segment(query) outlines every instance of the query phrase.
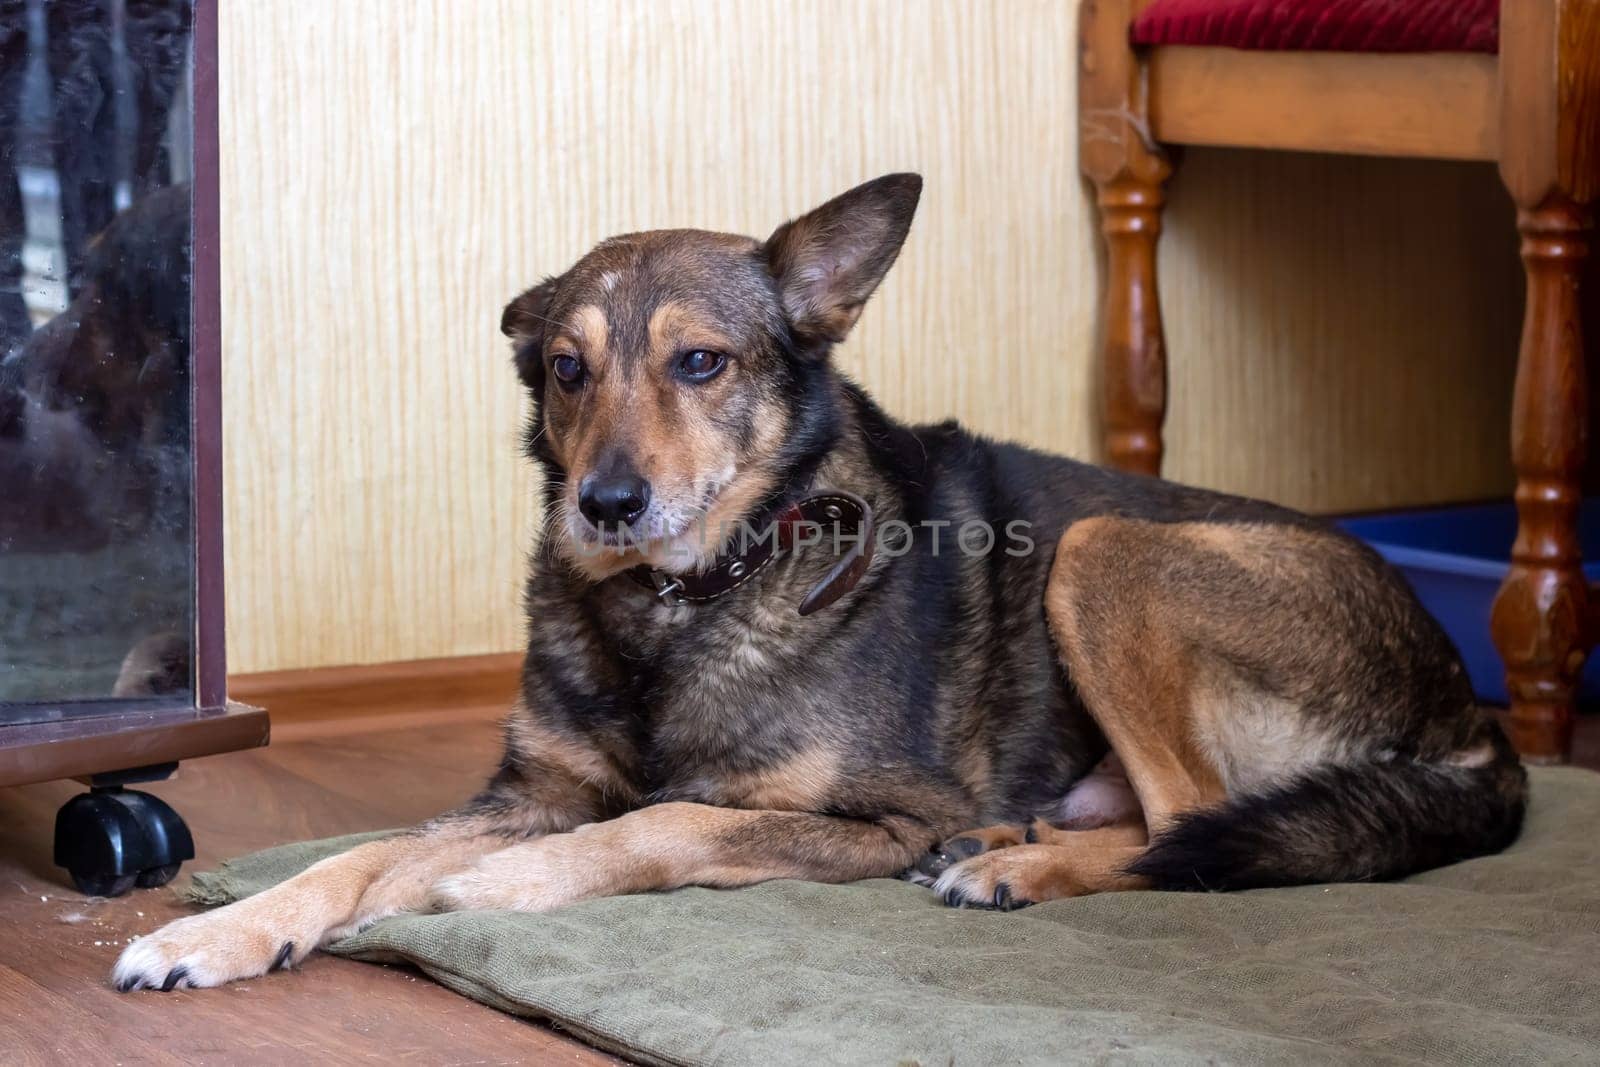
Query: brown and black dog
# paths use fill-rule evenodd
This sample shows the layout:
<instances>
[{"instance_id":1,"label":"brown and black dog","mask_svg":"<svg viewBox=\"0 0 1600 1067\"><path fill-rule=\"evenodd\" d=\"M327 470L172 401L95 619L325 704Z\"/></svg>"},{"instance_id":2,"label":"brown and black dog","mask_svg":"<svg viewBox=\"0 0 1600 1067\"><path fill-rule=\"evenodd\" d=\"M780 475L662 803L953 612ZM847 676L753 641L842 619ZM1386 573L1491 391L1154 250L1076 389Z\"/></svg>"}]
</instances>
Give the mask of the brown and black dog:
<instances>
[{"instance_id":1,"label":"brown and black dog","mask_svg":"<svg viewBox=\"0 0 1600 1067\"><path fill-rule=\"evenodd\" d=\"M255 897L174 923L128 947L112 973L118 989L209 986L270 971L389 914L430 909L548 909L603 895L794 878L834 882L907 873L957 905L1008 908L1077 894L1139 888L1208 890L1397 876L1503 848L1518 833L1526 777L1500 729L1476 705L1456 652L1397 575L1367 548L1316 521L1278 507L1105 470L972 436L952 424L911 428L891 419L829 362L906 239L922 183L912 174L867 182L761 240L689 230L617 236L511 303L502 322L535 405L527 447L545 474L546 525L525 593L532 634L500 768L475 800L414 830L355 848ZM803 522L835 520L832 540L799 535ZM743 522L773 539L723 536Z\"/></svg>"}]
</instances>

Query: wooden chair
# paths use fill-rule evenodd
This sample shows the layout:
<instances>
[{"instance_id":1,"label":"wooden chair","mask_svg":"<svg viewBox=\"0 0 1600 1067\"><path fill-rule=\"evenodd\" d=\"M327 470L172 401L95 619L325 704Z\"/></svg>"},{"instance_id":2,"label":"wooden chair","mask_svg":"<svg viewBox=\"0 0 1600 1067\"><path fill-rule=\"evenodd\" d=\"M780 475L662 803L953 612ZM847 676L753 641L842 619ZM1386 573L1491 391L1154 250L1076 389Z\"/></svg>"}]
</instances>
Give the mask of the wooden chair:
<instances>
[{"instance_id":1,"label":"wooden chair","mask_svg":"<svg viewBox=\"0 0 1600 1067\"><path fill-rule=\"evenodd\" d=\"M1492 633L1507 666L1513 738L1527 759L1560 762L1570 753L1576 681L1593 640L1600 596L1591 597L1581 569L1577 524L1586 436L1587 390L1579 310L1580 281L1592 223L1590 205L1600 191L1600 0L1392 0L1083 0L1080 6L1080 167L1095 186L1109 258L1103 308L1105 451L1112 465L1154 475L1160 469L1166 396L1166 359L1157 284L1156 248L1174 144L1496 161L1515 207L1527 282L1527 301L1513 401L1512 451L1519 525L1510 572L1493 606ZM1361 31L1329 20L1328 9L1383 8L1412 18L1406 30L1415 38L1419 10L1443 12L1464 51L1362 51L1252 50L1193 42L1250 29L1283 31L1285 12L1307 16L1320 36L1364 40ZM1488 24L1462 27L1475 5Z\"/></svg>"}]
</instances>

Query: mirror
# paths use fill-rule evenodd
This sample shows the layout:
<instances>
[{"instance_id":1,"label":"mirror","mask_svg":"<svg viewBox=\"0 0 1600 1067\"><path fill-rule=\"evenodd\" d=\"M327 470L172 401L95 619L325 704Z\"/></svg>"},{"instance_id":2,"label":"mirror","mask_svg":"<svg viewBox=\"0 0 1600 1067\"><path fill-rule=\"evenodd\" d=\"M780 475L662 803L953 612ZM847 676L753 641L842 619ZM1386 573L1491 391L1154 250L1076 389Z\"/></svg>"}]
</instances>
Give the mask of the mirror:
<instances>
[{"instance_id":1,"label":"mirror","mask_svg":"<svg viewBox=\"0 0 1600 1067\"><path fill-rule=\"evenodd\" d=\"M190 340L192 113L191 6L183 0L0 0L0 724L95 713L96 702L114 698L192 700L194 649Z\"/></svg>"}]
</instances>

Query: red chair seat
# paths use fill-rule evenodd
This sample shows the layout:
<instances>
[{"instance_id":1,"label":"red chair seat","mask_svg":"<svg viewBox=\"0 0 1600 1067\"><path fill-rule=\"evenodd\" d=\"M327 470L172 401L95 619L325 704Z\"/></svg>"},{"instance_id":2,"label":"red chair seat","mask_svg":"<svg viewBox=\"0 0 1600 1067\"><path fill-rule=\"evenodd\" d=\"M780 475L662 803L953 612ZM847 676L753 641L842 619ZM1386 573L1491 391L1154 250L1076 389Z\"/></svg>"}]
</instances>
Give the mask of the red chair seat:
<instances>
[{"instance_id":1,"label":"red chair seat","mask_svg":"<svg viewBox=\"0 0 1600 1067\"><path fill-rule=\"evenodd\" d=\"M1130 34L1135 45L1213 46L1265 50L1304 50L1374 52L1497 52L1499 0L1156 0L1136 19Z\"/></svg>"}]
</instances>

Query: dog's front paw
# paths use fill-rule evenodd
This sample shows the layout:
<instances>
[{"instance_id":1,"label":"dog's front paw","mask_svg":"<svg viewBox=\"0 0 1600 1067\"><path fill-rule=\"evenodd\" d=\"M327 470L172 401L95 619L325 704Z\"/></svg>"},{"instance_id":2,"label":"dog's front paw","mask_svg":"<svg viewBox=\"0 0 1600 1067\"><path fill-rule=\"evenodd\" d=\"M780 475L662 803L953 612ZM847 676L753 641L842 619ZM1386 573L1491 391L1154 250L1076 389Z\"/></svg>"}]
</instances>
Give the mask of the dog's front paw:
<instances>
[{"instance_id":1,"label":"dog's front paw","mask_svg":"<svg viewBox=\"0 0 1600 1067\"><path fill-rule=\"evenodd\" d=\"M182 918L126 947L113 969L110 982L122 993L141 988L166 992L174 989L211 987L239 979L258 976L298 962L316 946L297 943L286 935L252 925L247 919L229 914L229 907L213 912Z\"/></svg>"},{"instance_id":2,"label":"dog's front paw","mask_svg":"<svg viewBox=\"0 0 1600 1067\"><path fill-rule=\"evenodd\" d=\"M932 887L948 906L979 908L1009 911L1044 901L1083 894L1088 890L1060 854L1062 850L1035 844L1025 844L978 855L949 867L935 881Z\"/></svg>"}]
</instances>

